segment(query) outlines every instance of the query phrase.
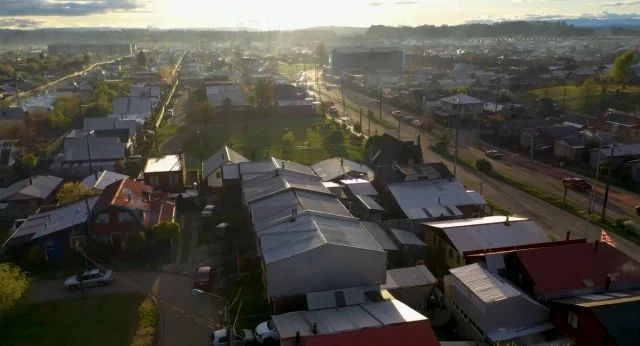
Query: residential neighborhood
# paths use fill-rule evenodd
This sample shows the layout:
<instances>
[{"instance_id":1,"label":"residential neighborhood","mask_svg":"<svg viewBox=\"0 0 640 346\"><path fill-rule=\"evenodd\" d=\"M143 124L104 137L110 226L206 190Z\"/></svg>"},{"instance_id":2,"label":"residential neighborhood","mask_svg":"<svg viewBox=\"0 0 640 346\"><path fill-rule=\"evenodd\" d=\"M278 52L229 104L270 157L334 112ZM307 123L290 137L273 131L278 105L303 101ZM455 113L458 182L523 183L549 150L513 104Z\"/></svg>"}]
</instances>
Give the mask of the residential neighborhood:
<instances>
[{"instance_id":1,"label":"residential neighborhood","mask_svg":"<svg viewBox=\"0 0 640 346\"><path fill-rule=\"evenodd\" d=\"M640 84L637 28L577 26L563 22L528 21L437 26L382 26L266 31L236 30L116 29L19 31L26 41L0 49L0 279L0 339L17 346L94 344L139 346L202 345L640 345Z\"/></svg>"}]
</instances>

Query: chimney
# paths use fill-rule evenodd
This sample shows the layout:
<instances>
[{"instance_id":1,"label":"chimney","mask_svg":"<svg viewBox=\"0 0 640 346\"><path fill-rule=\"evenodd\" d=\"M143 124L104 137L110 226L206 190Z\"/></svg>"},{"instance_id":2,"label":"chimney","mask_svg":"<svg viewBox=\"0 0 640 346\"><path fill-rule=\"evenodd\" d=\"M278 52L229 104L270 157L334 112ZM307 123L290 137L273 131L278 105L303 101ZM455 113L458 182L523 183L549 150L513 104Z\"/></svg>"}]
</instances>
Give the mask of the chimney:
<instances>
[{"instance_id":1,"label":"chimney","mask_svg":"<svg viewBox=\"0 0 640 346\"><path fill-rule=\"evenodd\" d=\"M611 285L612 277L612 275L611 274L607 274L605 284L604 290L609 290Z\"/></svg>"},{"instance_id":2,"label":"chimney","mask_svg":"<svg viewBox=\"0 0 640 346\"><path fill-rule=\"evenodd\" d=\"M318 333L318 324L317 322L313 322L312 327L312 333L315 335L319 334Z\"/></svg>"},{"instance_id":3,"label":"chimney","mask_svg":"<svg viewBox=\"0 0 640 346\"><path fill-rule=\"evenodd\" d=\"M571 232L569 231L566 232L566 236L565 240L568 241L570 240L570 236Z\"/></svg>"},{"instance_id":4,"label":"chimney","mask_svg":"<svg viewBox=\"0 0 640 346\"><path fill-rule=\"evenodd\" d=\"M291 217L290 222L292 223L296 221L296 210L297 209L293 208L291 210Z\"/></svg>"},{"instance_id":5,"label":"chimney","mask_svg":"<svg viewBox=\"0 0 640 346\"><path fill-rule=\"evenodd\" d=\"M594 243L594 252L597 252L598 248L599 242L597 239Z\"/></svg>"},{"instance_id":6,"label":"chimney","mask_svg":"<svg viewBox=\"0 0 640 346\"><path fill-rule=\"evenodd\" d=\"M504 221L505 226L509 226L511 225L510 223L509 216L506 216L506 218L505 223Z\"/></svg>"}]
</instances>

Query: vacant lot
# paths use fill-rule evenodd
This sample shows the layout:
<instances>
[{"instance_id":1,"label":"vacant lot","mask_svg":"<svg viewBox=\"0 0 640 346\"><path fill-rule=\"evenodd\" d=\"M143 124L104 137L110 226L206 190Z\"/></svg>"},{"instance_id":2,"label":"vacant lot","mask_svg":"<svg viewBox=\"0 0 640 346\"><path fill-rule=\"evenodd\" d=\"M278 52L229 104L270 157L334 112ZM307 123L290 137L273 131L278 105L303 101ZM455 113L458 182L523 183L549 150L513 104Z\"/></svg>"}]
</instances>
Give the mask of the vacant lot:
<instances>
[{"instance_id":1,"label":"vacant lot","mask_svg":"<svg viewBox=\"0 0 640 346\"><path fill-rule=\"evenodd\" d=\"M153 343L158 318L156 305L150 298L140 295L113 295L59 300L38 304L24 306L0 321L0 343L4 346L84 346L88 345L99 346L149 346Z\"/></svg>"},{"instance_id":2,"label":"vacant lot","mask_svg":"<svg viewBox=\"0 0 640 346\"><path fill-rule=\"evenodd\" d=\"M595 114L600 113L602 103L605 109L610 108L623 111L635 111L640 103L640 86L627 86L623 93L617 91L622 89L622 85L610 85L603 97L602 92L599 86L589 91L580 86L575 86L567 85L566 92L565 107L567 111L578 113ZM555 87L538 89L523 93L516 97L521 101L532 101L547 96L551 98L556 103L558 107L562 107L565 90L564 86L557 86Z\"/></svg>"},{"instance_id":3,"label":"vacant lot","mask_svg":"<svg viewBox=\"0 0 640 346\"><path fill-rule=\"evenodd\" d=\"M353 160L360 161L364 160L362 139L353 135L330 120L320 116L296 116L274 115L270 116L250 115L216 117L214 121L208 125L206 129L189 124L179 129L178 136L182 139L181 148L187 155L189 168L199 168L200 161L208 158L225 144L252 160L262 160L273 156L280 159L289 160L305 164L311 164L335 156L340 156Z\"/></svg>"}]
</instances>

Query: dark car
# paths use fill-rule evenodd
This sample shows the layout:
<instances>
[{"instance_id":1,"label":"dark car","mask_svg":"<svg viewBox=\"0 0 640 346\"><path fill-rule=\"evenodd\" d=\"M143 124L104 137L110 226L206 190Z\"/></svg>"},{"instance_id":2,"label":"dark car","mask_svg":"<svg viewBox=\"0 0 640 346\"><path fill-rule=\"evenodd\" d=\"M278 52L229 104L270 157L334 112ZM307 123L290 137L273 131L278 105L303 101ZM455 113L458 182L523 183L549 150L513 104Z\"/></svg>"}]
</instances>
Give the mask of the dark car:
<instances>
[{"instance_id":1,"label":"dark car","mask_svg":"<svg viewBox=\"0 0 640 346\"><path fill-rule=\"evenodd\" d=\"M213 284L213 280L214 272L210 266L203 266L198 268L194 282L194 288L206 291L210 290Z\"/></svg>"},{"instance_id":2,"label":"dark car","mask_svg":"<svg viewBox=\"0 0 640 346\"><path fill-rule=\"evenodd\" d=\"M562 180L562 184L567 188L569 188L579 192L584 192L589 191L592 189L592 185L583 179L579 178L571 177L567 178L563 178Z\"/></svg>"}]
</instances>

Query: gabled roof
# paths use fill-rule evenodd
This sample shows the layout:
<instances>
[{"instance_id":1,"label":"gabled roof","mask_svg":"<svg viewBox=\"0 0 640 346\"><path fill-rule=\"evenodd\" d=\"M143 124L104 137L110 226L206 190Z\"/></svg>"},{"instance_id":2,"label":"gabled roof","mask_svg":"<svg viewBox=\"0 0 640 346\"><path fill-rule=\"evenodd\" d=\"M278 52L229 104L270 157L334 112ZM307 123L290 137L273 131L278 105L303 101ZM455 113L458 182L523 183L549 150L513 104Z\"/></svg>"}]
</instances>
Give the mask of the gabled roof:
<instances>
[{"instance_id":1,"label":"gabled roof","mask_svg":"<svg viewBox=\"0 0 640 346\"><path fill-rule=\"evenodd\" d=\"M536 290L547 295L585 289L591 287L603 290L608 274L617 274L611 285L612 288L629 286L640 287L640 264L617 249L605 243L599 243L596 251L593 243L580 243L568 245L517 251L517 256L534 283Z\"/></svg>"},{"instance_id":2,"label":"gabled roof","mask_svg":"<svg viewBox=\"0 0 640 346\"><path fill-rule=\"evenodd\" d=\"M504 280L494 275L478 264L473 264L451 269L449 271L454 276L476 296L484 303L489 304L508 299L524 295L524 294Z\"/></svg>"},{"instance_id":3,"label":"gabled roof","mask_svg":"<svg viewBox=\"0 0 640 346\"><path fill-rule=\"evenodd\" d=\"M161 88L158 86L135 85L132 85L131 88L129 95L133 97L151 97L160 98L161 96Z\"/></svg>"},{"instance_id":4,"label":"gabled roof","mask_svg":"<svg viewBox=\"0 0 640 346\"><path fill-rule=\"evenodd\" d=\"M367 221L361 221L362 226L366 229L369 234L376 240L385 251L395 251L399 250L398 248L391 238L386 232L383 227L373 222Z\"/></svg>"},{"instance_id":5,"label":"gabled roof","mask_svg":"<svg viewBox=\"0 0 640 346\"><path fill-rule=\"evenodd\" d=\"M418 265L418 266L402 268L392 269L387 270L387 279L385 284L380 286L381 289L393 289L414 287L432 285L437 284L438 280L427 268L425 265Z\"/></svg>"},{"instance_id":6,"label":"gabled roof","mask_svg":"<svg viewBox=\"0 0 640 346\"><path fill-rule=\"evenodd\" d=\"M19 181L6 188L0 188L0 202L5 202L21 200L38 199L47 199L58 187L63 181L63 179L58 177L46 175L39 175Z\"/></svg>"},{"instance_id":7,"label":"gabled roof","mask_svg":"<svg viewBox=\"0 0 640 346\"><path fill-rule=\"evenodd\" d=\"M426 244L414 233L404 230L394 228L390 228L391 234L397 243L404 245L415 246L426 246Z\"/></svg>"},{"instance_id":8,"label":"gabled roof","mask_svg":"<svg viewBox=\"0 0 640 346\"><path fill-rule=\"evenodd\" d=\"M281 191L293 189L304 191L313 191L325 194L332 194L323 184L321 180L316 176L305 175L286 171L275 171L273 172L268 172L243 183L242 190L247 203Z\"/></svg>"},{"instance_id":9,"label":"gabled roof","mask_svg":"<svg viewBox=\"0 0 640 346\"><path fill-rule=\"evenodd\" d=\"M89 161L89 149L90 151L91 161L119 160L125 158L125 144L121 143L118 137L104 137L88 136L87 138L83 137L69 138L64 138L63 153L64 151L63 161L66 162Z\"/></svg>"},{"instance_id":10,"label":"gabled roof","mask_svg":"<svg viewBox=\"0 0 640 346\"><path fill-rule=\"evenodd\" d=\"M81 181L87 187L95 189L99 191L104 190L105 187L119 180L123 179L128 178L128 176L118 173L106 170L87 176Z\"/></svg>"},{"instance_id":11,"label":"gabled roof","mask_svg":"<svg viewBox=\"0 0 640 346\"><path fill-rule=\"evenodd\" d=\"M459 94L454 95L440 99L441 103L442 102L459 105L476 105L481 104L479 105L484 105L484 101L478 99L463 93L459 93Z\"/></svg>"},{"instance_id":12,"label":"gabled roof","mask_svg":"<svg viewBox=\"0 0 640 346\"><path fill-rule=\"evenodd\" d=\"M487 217L426 223L425 226L441 229L457 250L461 253L476 250L498 248L548 242L551 240L540 227L532 221L526 218L510 217L507 224L507 217L501 216L491 216Z\"/></svg>"},{"instance_id":13,"label":"gabled roof","mask_svg":"<svg viewBox=\"0 0 640 346\"><path fill-rule=\"evenodd\" d=\"M367 143L370 149L367 160L370 164L371 167L390 165L394 162L402 164L407 164L410 162L422 162L423 157L420 145L417 145L413 142L404 142L386 133L380 136L371 136Z\"/></svg>"},{"instance_id":14,"label":"gabled roof","mask_svg":"<svg viewBox=\"0 0 640 346\"><path fill-rule=\"evenodd\" d=\"M611 301L606 304L591 307L591 310L615 342L616 345L640 345L640 300L626 301L619 299L615 301Z\"/></svg>"},{"instance_id":15,"label":"gabled roof","mask_svg":"<svg viewBox=\"0 0 640 346\"><path fill-rule=\"evenodd\" d=\"M228 99L231 103L232 106L240 106L248 104L243 90L239 86L233 85L228 86L207 86L207 98L209 103L215 106L220 106L224 105L225 99Z\"/></svg>"},{"instance_id":16,"label":"gabled roof","mask_svg":"<svg viewBox=\"0 0 640 346\"><path fill-rule=\"evenodd\" d=\"M373 180L374 175L372 170L365 165L353 161L338 157L335 157L324 160L312 165L311 167L315 173L323 179L323 181L330 181L343 176L347 175L354 178L362 178L370 181Z\"/></svg>"},{"instance_id":17,"label":"gabled roof","mask_svg":"<svg viewBox=\"0 0 640 346\"><path fill-rule=\"evenodd\" d=\"M310 166L291 161L284 160L273 157L271 159L276 167L276 169L288 170L299 173L311 175L317 175Z\"/></svg>"},{"instance_id":18,"label":"gabled roof","mask_svg":"<svg viewBox=\"0 0 640 346\"><path fill-rule=\"evenodd\" d=\"M25 115L25 109L21 107L0 107L0 121L9 120L20 120L24 119Z\"/></svg>"},{"instance_id":19,"label":"gabled roof","mask_svg":"<svg viewBox=\"0 0 640 346\"><path fill-rule=\"evenodd\" d=\"M573 126L562 125L553 126L542 127L537 130L541 135L546 137L551 138L557 139L579 134L579 130Z\"/></svg>"},{"instance_id":20,"label":"gabled roof","mask_svg":"<svg viewBox=\"0 0 640 346\"><path fill-rule=\"evenodd\" d=\"M170 172L181 171L183 167L183 160L182 156L177 154L171 155L166 155L159 157L154 157L148 158L143 171L147 173Z\"/></svg>"},{"instance_id":21,"label":"gabled roof","mask_svg":"<svg viewBox=\"0 0 640 346\"><path fill-rule=\"evenodd\" d=\"M379 195L372 183L366 180L362 179L348 179L346 180L340 180L340 184L346 186L349 191L355 196L357 195L362 196L375 196Z\"/></svg>"},{"instance_id":22,"label":"gabled roof","mask_svg":"<svg viewBox=\"0 0 640 346\"><path fill-rule=\"evenodd\" d=\"M112 114L150 114L153 108L152 103L152 99L148 97L115 97L112 101Z\"/></svg>"},{"instance_id":23,"label":"gabled roof","mask_svg":"<svg viewBox=\"0 0 640 346\"><path fill-rule=\"evenodd\" d=\"M115 118L103 117L97 118L83 118L83 129L88 130L97 130L120 129L129 129L129 137L133 137L135 134L137 128L137 124L135 120L123 120Z\"/></svg>"},{"instance_id":24,"label":"gabled roof","mask_svg":"<svg viewBox=\"0 0 640 346\"><path fill-rule=\"evenodd\" d=\"M99 197L95 196L90 198L72 203L65 206L49 210L44 212L31 215L10 238L7 242L8 246L16 245L55 233L86 222L91 210Z\"/></svg>"},{"instance_id":25,"label":"gabled roof","mask_svg":"<svg viewBox=\"0 0 640 346\"><path fill-rule=\"evenodd\" d=\"M143 183L128 179L121 179L105 187L99 199L94 207L95 211L99 211L109 206L122 206L127 208L149 210L149 205L148 199L143 194L149 194L153 191L152 187L148 186Z\"/></svg>"},{"instance_id":26,"label":"gabled roof","mask_svg":"<svg viewBox=\"0 0 640 346\"><path fill-rule=\"evenodd\" d=\"M225 145L221 148L215 153L206 160L203 163L202 171L203 177L207 177L213 173L213 172L227 163L231 162L237 164L241 162L249 162L250 160L246 158L237 152Z\"/></svg>"}]
</instances>

